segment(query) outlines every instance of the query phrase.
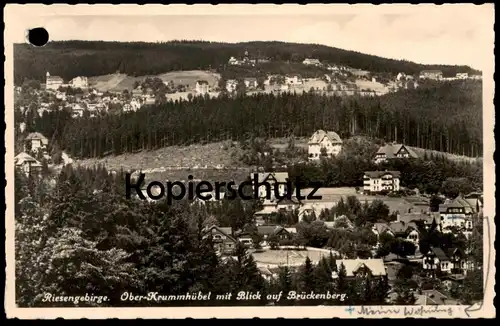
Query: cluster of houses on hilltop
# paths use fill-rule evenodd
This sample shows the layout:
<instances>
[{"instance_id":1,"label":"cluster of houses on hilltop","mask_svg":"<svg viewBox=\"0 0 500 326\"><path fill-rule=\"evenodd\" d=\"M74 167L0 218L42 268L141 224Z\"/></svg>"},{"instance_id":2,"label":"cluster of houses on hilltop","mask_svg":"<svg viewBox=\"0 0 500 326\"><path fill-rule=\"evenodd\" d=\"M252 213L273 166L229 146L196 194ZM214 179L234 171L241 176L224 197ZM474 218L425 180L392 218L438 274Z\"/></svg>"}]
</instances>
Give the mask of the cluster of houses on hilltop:
<instances>
[{"instance_id":1,"label":"cluster of houses on hilltop","mask_svg":"<svg viewBox=\"0 0 500 326\"><path fill-rule=\"evenodd\" d=\"M238 66L247 65L254 66L259 63L265 63L271 61L267 58L265 58L257 56L252 58L250 56L248 50L245 50L245 52L243 58L239 59L232 57L228 60L228 64L231 65L240 65Z\"/></svg>"},{"instance_id":2,"label":"cluster of houses on hilltop","mask_svg":"<svg viewBox=\"0 0 500 326\"><path fill-rule=\"evenodd\" d=\"M424 70L419 73L418 78L421 79L427 79L440 81L449 80L456 80L463 79L461 80L470 79L482 79L482 76L473 74L469 75L469 73L463 73L465 72L458 73L453 77L445 77L443 76L443 72L440 70ZM399 73L397 79L397 80L401 80L403 75L407 79L414 79L413 76L407 76L407 75L403 73Z\"/></svg>"}]
</instances>

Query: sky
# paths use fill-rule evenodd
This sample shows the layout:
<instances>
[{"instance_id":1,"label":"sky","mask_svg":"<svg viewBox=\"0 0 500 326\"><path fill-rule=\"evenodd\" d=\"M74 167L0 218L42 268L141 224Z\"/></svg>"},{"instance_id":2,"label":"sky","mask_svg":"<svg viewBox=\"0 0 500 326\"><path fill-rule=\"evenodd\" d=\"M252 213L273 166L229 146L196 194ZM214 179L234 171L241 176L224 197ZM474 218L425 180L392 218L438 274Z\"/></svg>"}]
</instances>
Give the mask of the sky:
<instances>
[{"instance_id":1,"label":"sky","mask_svg":"<svg viewBox=\"0 0 500 326\"><path fill-rule=\"evenodd\" d=\"M157 6L153 5L141 6L112 6L106 5L82 6L47 6L35 5L39 8L9 15L14 32L11 36L15 42L24 42L25 30L35 27L46 27L52 40L76 40L137 41L153 42L180 39L231 42L254 41L282 41L304 43L315 43L390 58L407 60L425 64L445 64L468 65L481 71L485 60L492 58L494 35L493 30L494 10L492 5L479 6L473 5L382 5L378 6L368 5L283 5L231 5Z\"/></svg>"}]
</instances>

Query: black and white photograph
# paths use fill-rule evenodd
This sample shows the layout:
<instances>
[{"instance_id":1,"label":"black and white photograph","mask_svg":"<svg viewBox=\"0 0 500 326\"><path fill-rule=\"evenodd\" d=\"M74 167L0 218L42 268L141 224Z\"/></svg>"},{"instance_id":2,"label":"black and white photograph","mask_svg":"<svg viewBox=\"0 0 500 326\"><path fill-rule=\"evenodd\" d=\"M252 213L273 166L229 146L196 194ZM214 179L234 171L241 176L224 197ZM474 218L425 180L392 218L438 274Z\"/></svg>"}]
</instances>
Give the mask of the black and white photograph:
<instances>
[{"instance_id":1,"label":"black and white photograph","mask_svg":"<svg viewBox=\"0 0 500 326\"><path fill-rule=\"evenodd\" d=\"M39 5L7 5L5 44L6 198L7 316L41 318L97 318L101 310L106 318L185 318L287 318L494 318L494 274L494 191L494 9L493 5L196 5Z\"/></svg>"}]
</instances>

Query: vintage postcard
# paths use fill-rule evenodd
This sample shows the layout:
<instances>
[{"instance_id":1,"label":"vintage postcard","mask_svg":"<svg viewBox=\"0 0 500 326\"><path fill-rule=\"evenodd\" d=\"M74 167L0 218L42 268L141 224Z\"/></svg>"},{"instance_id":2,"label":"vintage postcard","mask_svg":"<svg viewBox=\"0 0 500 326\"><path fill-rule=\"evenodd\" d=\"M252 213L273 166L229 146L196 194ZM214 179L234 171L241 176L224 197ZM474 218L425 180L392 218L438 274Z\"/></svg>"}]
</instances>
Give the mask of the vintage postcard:
<instances>
[{"instance_id":1,"label":"vintage postcard","mask_svg":"<svg viewBox=\"0 0 500 326\"><path fill-rule=\"evenodd\" d=\"M495 279L494 90L494 5L461 5L73 5L7 5L5 9L6 233L6 311L9 318L33 319L172 318L494 318Z\"/></svg>"}]
</instances>

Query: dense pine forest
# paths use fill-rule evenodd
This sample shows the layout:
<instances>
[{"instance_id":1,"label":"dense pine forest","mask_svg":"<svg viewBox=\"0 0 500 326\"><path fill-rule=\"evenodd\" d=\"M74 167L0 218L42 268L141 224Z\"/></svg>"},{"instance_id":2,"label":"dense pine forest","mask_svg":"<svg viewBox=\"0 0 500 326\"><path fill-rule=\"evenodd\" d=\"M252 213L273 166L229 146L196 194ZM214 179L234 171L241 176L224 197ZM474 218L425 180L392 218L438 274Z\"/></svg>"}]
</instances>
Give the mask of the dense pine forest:
<instances>
[{"instance_id":1,"label":"dense pine forest","mask_svg":"<svg viewBox=\"0 0 500 326\"><path fill-rule=\"evenodd\" d=\"M53 145L65 150L72 156L79 158L99 157L143 150L150 150L171 145L182 145L231 139L241 141L255 136L264 137L310 136L318 129L337 131L343 139L355 135L363 135L384 140L388 142L394 141L417 147L475 157L482 155L482 108L481 81L454 81L417 89L397 92L378 97L346 97L319 95L311 93L301 95L285 93L280 95L266 94L232 97L222 96L218 98L196 97L189 101L179 101L143 107L140 111L116 115L110 114L94 117L71 118L70 112L63 110L45 113L40 117L32 109L27 112L27 131L38 131L47 136Z\"/></svg>"},{"instance_id":2,"label":"dense pine forest","mask_svg":"<svg viewBox=\"0 0 500 326\"><path fill-rule=\"evenodd\" d=\"M26 44L16 44L14 51L15 83L20 84L25 78L43 80L47 70L53 75L60 76L67 80L77 76L95 76L119 72L134 76L153 75L178 70L217 69L226 64L231 56L242 57L246 49L252 57L269 59L276 62L301 62L308 57L316 58L324 62L380 73L390 73L395 74L402 72L412 75L426 69L440 69L444 76L454 76L457 72L480 73L467 66L423 65L407 61L389 59L316 44L302 44L279 42L251 42L234 44L197 41L174 41L162 43L152 43L136 42L132 43L89 41L57 41L40 48L35 48Z\"/></svg>"}]
</instances>

